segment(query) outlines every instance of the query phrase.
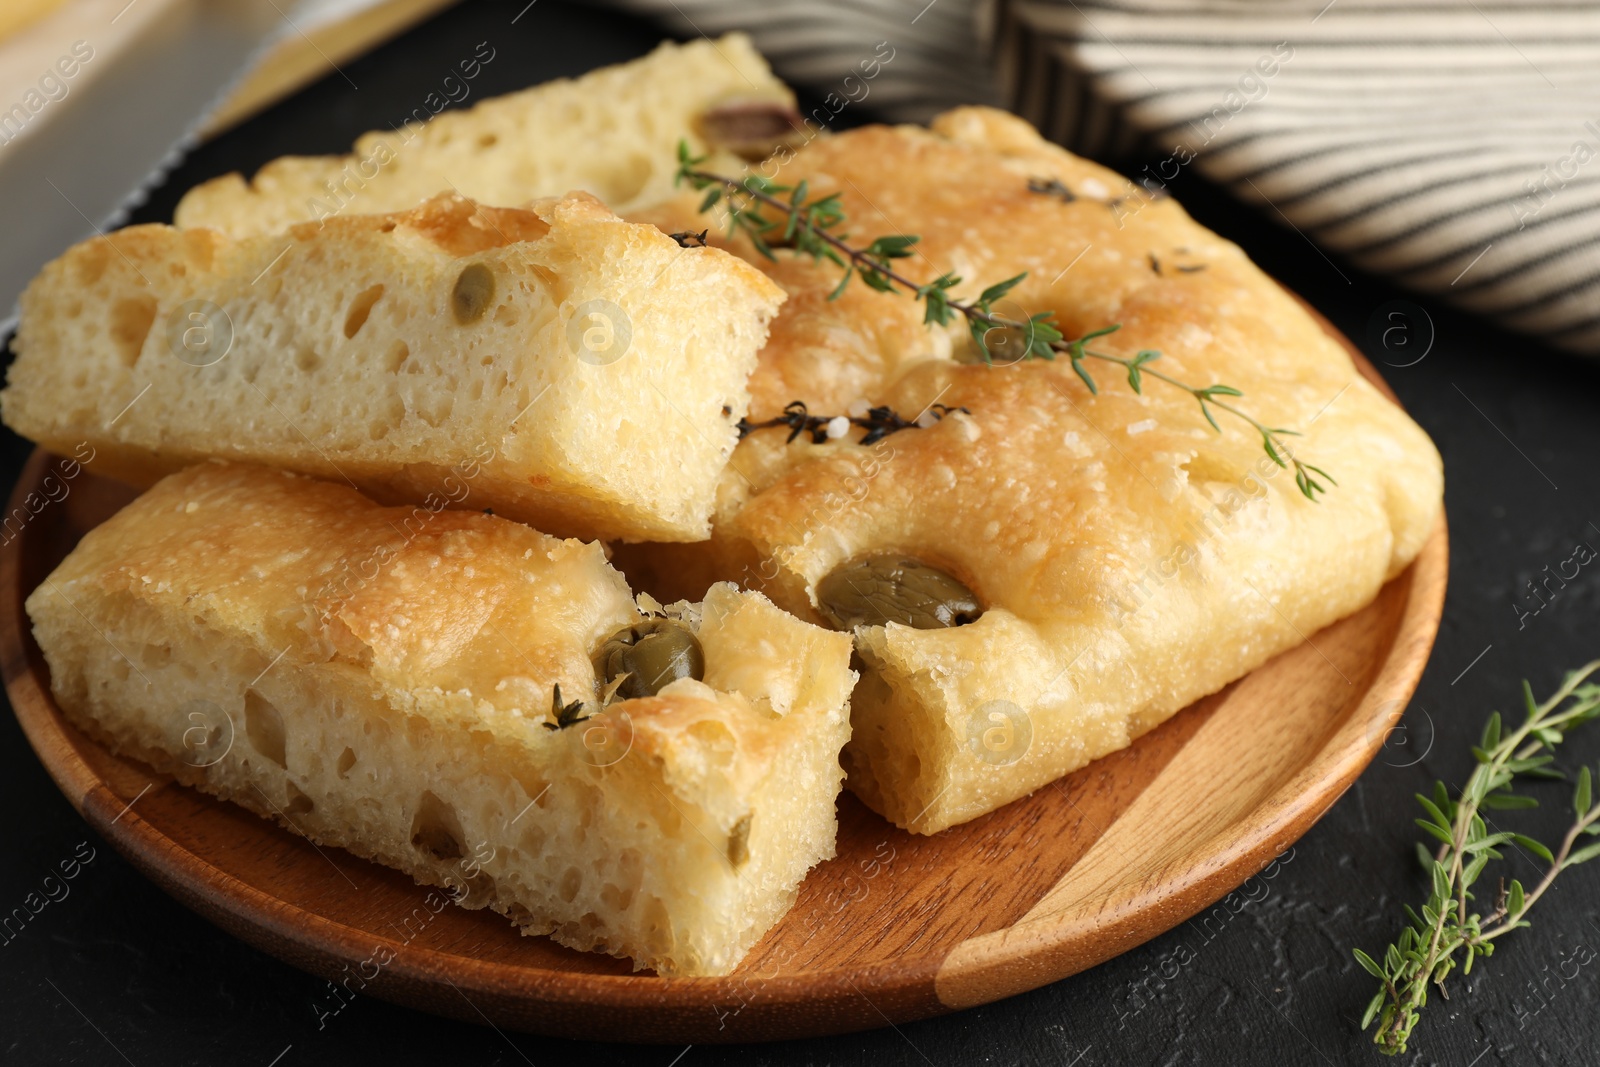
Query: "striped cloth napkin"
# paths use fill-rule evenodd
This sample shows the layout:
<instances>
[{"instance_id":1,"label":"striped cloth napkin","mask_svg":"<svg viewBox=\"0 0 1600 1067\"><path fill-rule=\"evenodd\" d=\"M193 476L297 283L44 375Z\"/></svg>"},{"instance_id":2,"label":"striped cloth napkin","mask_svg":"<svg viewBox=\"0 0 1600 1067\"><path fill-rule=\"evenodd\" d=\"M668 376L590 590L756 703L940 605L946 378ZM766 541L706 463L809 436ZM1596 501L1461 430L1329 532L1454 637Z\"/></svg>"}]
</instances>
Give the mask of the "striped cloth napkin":
<instances>
[{"instance_id":1,"label":"striped cloth napkin","mask_svg":"<svg viewBox=\"0 0 1600 1067\"><path fill-rule=\"evenodd\" d=\"M978 13L990 0L751 0L600 0L651 18L683 37L716 37L735 30L748 34L781 78L817 96L836 116L845 108L859 104L876 118L913 122L925 121L941 111L964 104L1000 104L990 74L988 39L977 39Z\"/></svg>"},{"instance_id":2,"label":"striped cloth napkin","mask_svg":"<svg viewBox=\"0 0 1600 1067\"><path fill-rule=\"evenodd\" d=\"M1112 157L1135 145L1158 160L1134 174L1137 180L1162 181L1191 162L1203 173L1297 230L1323 251L1575 352L1600 353L1600 9L1579 0L1133 0L1129 2L1014 0L1003 10L996 51L1010 105L1061 143L1090 156Z\"/></svg>"},{"instance_id":3,"label":"striped cloth napkin","mask_svg":"<svg viewBox=\"0 0 1600 1067\"><path fill-rule=\"evenodd\" d=\"M994 92L980 58L990 56L1001 101L1073 151L1108 162L1136 159L1130 174L1154 189L1190 165L1301 234L1332 263L1352 263L1573 351L1600 354L1600 8L1584 0L934 0L740 4L735 0L626 0L635 10L656 10L688 32L743 28L794 83L824 90L871 41L888 40L898 53L879 81L880 97L893 117L920 119L951 103L992 100Z\"/></svg>"}]
</instances>

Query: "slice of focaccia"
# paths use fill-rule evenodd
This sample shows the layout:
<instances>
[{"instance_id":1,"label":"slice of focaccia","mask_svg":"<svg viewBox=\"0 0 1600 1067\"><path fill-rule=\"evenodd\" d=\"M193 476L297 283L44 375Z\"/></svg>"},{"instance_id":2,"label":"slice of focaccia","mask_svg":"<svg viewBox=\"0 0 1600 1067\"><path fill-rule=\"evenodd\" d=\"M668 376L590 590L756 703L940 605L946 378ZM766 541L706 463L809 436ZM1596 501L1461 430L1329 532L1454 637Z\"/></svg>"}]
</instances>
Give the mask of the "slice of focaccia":
<instances>
[{"instance_id":1,"label":"slice of focaccia","mask_svg":"<svg viewBox=\"0 0 1600 1067\"><path fill-rule=\"evenodd\" d=\"M169 477L90 534L26 602L59 705L72 720L119 751L305 834L451 889L465 907L493 907L523 928L579 949L605 951L666 974L726 974L791 905L804 872L833 853L840 749L848 735L849 639L787 616L762 596L722 584L669 619L643 616L598 544L559 540L486 514L378 507L347 488L261 467L207 463ZM677 640L675 654L646 669L628 635L656 628ZM655 695L606 694L654 671ZM602 684L600 668L635 667Z\"/></svg>"},{"instance_id":2,"label":"slice of focaccia","mask_svg":"<svg viewBox=\"0 0 1600 1067\"><path fill-rule=\"evenodd\" d=\"M431 115L420 107L403 127L363 134L349 156L286 157L265 165L249 182L234 173L190 189L175 211L179 227L212 227L236 237L281 231L292 224L348 212L372 213L404 210L442 191L453 191L496 206L520 206L532 199L580 189L594 194L619 211L647 205L672 193L678 140L687 139L698 154L719 151L752 153L792 133L794 99L743 34L661 45L645 58L488 100L468 109Z\"/></svg>"},{"instance_id":3,"label":"slice of focaccia","mask_svg":"<svg viewBox=\"0 0 1600 1067\"><path fill-rule=\"evenodd\" d=\"M912 421L943 404L951 413L863 446L861 427L821 444L784 426L751 431L734 456L707 546L635 546L617 558L659 592L712 577L739 580L805 617L853 627L867 670L854 695L854 735L845 755L849 788L902 827L925 834L976 817L1122 746L1176 712L1364 605L1419 553L1441 510L1441 460L1426 434L1360 376L1346 352L1236 247L1197 225L1176 205L1045 142L1021 120L985 109L963 109L937 119L932 129L867 127L813 143L776 171L776 181L840 196L852 245L890 234L920 234L914 254L894 265L920 284L953 272L960 298L1027 271L995 311L1016 320L1051 311L1069 339L1116 325L1089 347L1128 358L1148 349L1162 354L1148 367L1200 388L1223 382L1244 394L1229 400L1267 425L1301 432L1279 440L1338 480L1313 504L1264 452L1259 432L1220 409L1214 430L1190 393L1145 375L1136 393L1122 367L1086 359L1099 391L1093 394L1068 361L1015 361L1016 338L990 334L997 365L983 366L959 316L946 330L924 328L920 302L856 285L830 302L840 272L784 253L764 268L790 292L752 381L754 416L768 419L796 399L814 416L865 415L870 403Z\"/></svg>"},{"instance_id":4,"label":"slice of focaccia","mask_svg":"<svg viewBox=\"0 0 1600 1067\"><path fill-rule=\"evenodd\" d=\"M782 291L746 263L717 249L682 246L653 227L622 221L585 193L520 209L492 209L449 195L410 211L301 224L285 234L233 240L213 231L141 225L82 243L49 265L25 292L8 387L0 398L6 425L48 447L65 452L87 440L98 452L98 470L142 484L208 456L253 461L347 481L383 499L484 506L566 536L693 541L706 535L717 478L736 442L735 423L747 407L747 379Z\"/></svg>"}]
</instances>

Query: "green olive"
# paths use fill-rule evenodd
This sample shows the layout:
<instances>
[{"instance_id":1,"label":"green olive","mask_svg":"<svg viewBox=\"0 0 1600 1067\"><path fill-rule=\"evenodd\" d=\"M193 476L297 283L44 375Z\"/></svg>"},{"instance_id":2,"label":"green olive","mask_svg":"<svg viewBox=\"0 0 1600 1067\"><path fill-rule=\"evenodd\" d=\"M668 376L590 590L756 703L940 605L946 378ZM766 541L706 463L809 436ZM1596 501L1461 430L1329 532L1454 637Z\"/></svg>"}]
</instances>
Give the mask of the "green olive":
<instances>
[{"instance_id":1,"label":"green olive","mask_svg":"<svg viewBox=\"0 0 1600 1067\"><path fill-rule=\"evenodd\" d=\"M593 657L595 668L603 687L621 676L627 675L615 692L616 698L625 700L653 696L669 683L685 677L702 680L705 669L704 653L698 639L685 626L671 619L649 618L617 631L603 642Z\"/></svg>"},{"instance_id":2,"label":"green olive","mask_svg":"<svg viewBox=\"0 0 1600 1067\"><path fill-rule=\"evenodd\" d=\"M867 557L835 568L817 585L817 596L822 614L837 630L848 631L862 625L882 625L891 621L925 630L962 625L974 621L983 613L973 592L959 580L918 560L896 555Z\"/></svg>"},{"instance_id":3,"label":"green olive","mask_svg":"<svg viewBox=\"0 0 1600 1067\"><path fill-rule=\"evenodd\" d=\"M488 267L481 263L473 263L463 269L457 279L451 297L452 311L457 322L465 326L481 318L494 297L495 289L494 275Z\"/></svg>"}]
</instances>

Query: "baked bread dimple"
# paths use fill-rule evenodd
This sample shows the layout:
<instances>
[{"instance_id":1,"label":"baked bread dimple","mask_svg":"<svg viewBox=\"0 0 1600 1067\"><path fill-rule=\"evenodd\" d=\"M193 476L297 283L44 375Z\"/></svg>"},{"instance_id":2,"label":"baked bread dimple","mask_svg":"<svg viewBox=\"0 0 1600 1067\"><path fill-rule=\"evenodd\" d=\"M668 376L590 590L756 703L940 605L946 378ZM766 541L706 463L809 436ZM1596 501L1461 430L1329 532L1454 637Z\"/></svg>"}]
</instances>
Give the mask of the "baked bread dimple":
<instances>
[{"instance_id":1,"label":"baked bread dimple","mask_svg":"<svg viewBox=\"0 0 1600 1067\"><path fill-rule=\"evenodd\" d=\"M420 106L402 128L365 133L347 156L285 157L267 164L248 182L236 172L204 183L186 193L174 213L178 227L212 227L237 238L281 231L296 223L344 213L376 213L403 210L446 190L497 206L521 206L533 199L579 189L591 192L619 211L644 206L672 192L678 141L685 138L697 153L742 147L740 138L782 137L795 100L742 33L680 44L666 41L644 58L483 101L467 109L430 115Z\"/></svg>"},{"instance_id":2,"label":"baked bread dimple","mask_svg":"<svg viewBox=\"0 0 1600 1067\"><path fill-rule=\"evenodd\" d=\"M736 443L735 423L747 406L747 378L782 293L756 270L718 249L684 247L652 227L624 222L585 193L516 209L495 209L446 194L409 211L300 224L286 234L232 240L215 231L141 225L83 242L47 266L25 293L8 386L0 398L6 425L47 447L67 452L86 440L98 451L96 469L140 484L209 456L260 462L347 481L383 499L484 507L568 536L691 541L705 536L718 475Z\"/></svg>"},{"instance_id":3,"label":"baked bread dimple","mask_svg":"<svg viewBox=\"0 0 1600 1067\"><path fill-rule=\"evenodd\" d=\"M1199 227L1171 200L1155 200L1107 171L1046 144L1020 120L984 109L961 109L925 129L870 127L812 143L776 172L780 183L808 180L815 195L840 192L853 245L887 233L919 233L921 254L895 264L921 283L949 270L963 277L960 296L1028 270L1003 312L1014 317L1051 310L1068 337L1120 323L1093 347L1121 355L1159 349L1158 369L1199 387L1221 382L1243 390L1238 404L1268 424L1302 432L1288 444L1339 482L1311 503L1248 425L1219 411L1220 433L1208 425L1190 394L1147 377L1136 395L1117 366L1088 360L1100 390L1092 396L1065 361L978 365L961 321L942 331L920 327L921 307L904 294L856 293L853 302L824 300L839 271L781 256L764 268L791 291L751 383L756 417L797 399L829 416L862 399L912 418L936 403L969 410L863 447L860 432L820 445L779 428L753 431L741 444L724 478L712 542L659 550L677 576L736 578L817 621L817 584L847 562L893 553L921 560L966 582L986 610L976 622L943 630L892 624L857 629L857 645L869 668L854 695L854 736L845 753L851 790L899 825L925 834L985 813L1103 755L1366 603L1417 555L1441 511L1441 460L1425 433L1359 376L1346 352L1236 247Z\"/></svg>"},{"instance_id":4,"label":"baked bread dimple","mask_svg":"<svg viewBox=\"0 0 1600 1067\"><path fill-rule=\"evenodd\" d=\"M120 752L298 831L452 889L460 904L502 911L528 933L548 933L571 947L610 952L665 974L725 974L788 908L808 867L833 854L840 748L848 735L849 639L788 616L759 595L722 585L679 613L704 648L704 679L679 678L652 696L609 704L605 711L591 656L610 633L642 620L622 577L606 564L601 546L557 539L485 514L378 507L347 488L261 467L208 463L168 477L87 536L26 602L60 708L76 723ZM584 700L588 720L551 730L556 686L562 703Z\"/></svg>"}]
</instances>

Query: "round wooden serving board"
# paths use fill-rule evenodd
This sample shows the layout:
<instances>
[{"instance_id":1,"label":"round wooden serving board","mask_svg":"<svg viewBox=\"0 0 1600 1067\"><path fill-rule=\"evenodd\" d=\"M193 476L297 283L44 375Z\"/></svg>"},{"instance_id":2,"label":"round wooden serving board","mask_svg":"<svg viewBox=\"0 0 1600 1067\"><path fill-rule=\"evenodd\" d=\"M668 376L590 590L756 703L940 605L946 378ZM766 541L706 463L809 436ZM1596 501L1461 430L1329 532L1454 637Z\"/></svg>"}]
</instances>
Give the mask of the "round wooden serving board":
<instances>
[{"instance_id":1,"label":"round wooden serving board","mask_svg":"<svg viewBox=\"0 0 1600 1067\"><path fill-rule=\"evenodd\" d=\"M694 1043L791 1038L870 1028L991 1002L1082 971L1179 924L1263 869L1331 806L1378 751L1415 688L1438 629L1447 575L1447 538L1442 518L1414 565L1384 587L1374 603L1179 714L1129 747L994 813L928 838L900 833L846 793L840 797L838 856L810 872L794 908L729 978L663 978L610 957L579 953L519 932L494 912L426 907L427 892L396 872L309 842L245 811L159 777L140 763L115 757L66 723L50 696L47 668L32 636L22 602L86 531L131 499L131 491L83 472L62 501L44 506L0 553L0 665L17 718L54 780L94 829L168 892L224 929L273 955L360 992L468 1021L571 1037ZM40 485L53 457L36 451L14 492L13 509ZM1351 348L1362 373L1383 387L1375 371Z\"/></svg>"}]
</instances>

